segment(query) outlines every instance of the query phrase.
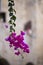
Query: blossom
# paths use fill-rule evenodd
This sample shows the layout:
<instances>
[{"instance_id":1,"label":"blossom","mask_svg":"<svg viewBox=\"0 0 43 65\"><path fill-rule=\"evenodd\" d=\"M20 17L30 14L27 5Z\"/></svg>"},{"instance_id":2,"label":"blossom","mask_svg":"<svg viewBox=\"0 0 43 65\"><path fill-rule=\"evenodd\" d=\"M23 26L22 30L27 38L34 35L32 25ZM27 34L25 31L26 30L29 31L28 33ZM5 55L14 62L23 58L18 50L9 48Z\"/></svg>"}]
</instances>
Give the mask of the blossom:
<instances>
[{"instance_id":1,"label":"blossom","mask_svg":"<svg viewBox=\"0 0 43 65\"><path fill-rule=\"evenodd\" d=\"M25 32L21 31L21 35L25 35Z\"/></svg>"},{"instance_id":2,"label":"blossom","mask_svg":"<svg viewBox=\"0 0 43 65\"><path fill-rule=\"evenodd\" d=\"M14 53L17 55L21 54L20 53L19 51Z\"/></svg>"},{"instance_id":3,"label":"blossom","mask_svg":"<svg viewBox=\"0 0 43 65\"><path fill-rule=\"evenodd\" d=\"M16 33L14 32L9 35L8 38L4 39L10 43L10 47L14 47L15 48L13 49L18 51L14 53L17 55L21 54L19 53L21 52L17 50L21 49L23 52L29 53L29 48L28 43L27 45L24 41L24 36L25 34L22 30L20 34L21 35L16 35Z\"/></svg>"}]
</instances>

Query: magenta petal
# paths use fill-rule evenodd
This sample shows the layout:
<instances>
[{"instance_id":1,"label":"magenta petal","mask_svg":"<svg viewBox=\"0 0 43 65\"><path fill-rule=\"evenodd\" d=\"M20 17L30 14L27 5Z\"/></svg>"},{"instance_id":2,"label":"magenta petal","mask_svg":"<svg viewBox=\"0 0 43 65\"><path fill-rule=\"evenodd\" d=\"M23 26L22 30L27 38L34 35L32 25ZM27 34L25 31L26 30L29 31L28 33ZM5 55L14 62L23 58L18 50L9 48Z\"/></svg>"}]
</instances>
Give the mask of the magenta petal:
<instances>
[{"instance_id":1,"label":"magenta petal","mask_svg":"<svg viewBox=\"0 0 43 65\"><path fill-rule=\"evenodd\" d=\"M12 47L11 43L10 46L9 44L10 48Z\"/></svg>"},{"instance_id":2,"label":"magenta petal","mask_svg":"<svg viewBox=\"0 0 43 65\"><path fill-rule=\"evenodd\" d=\"M25 32L21 31L21 35L25 35Z\"/></svg>"},{"instance_id":3,"label":"magenta petal","mask_svg":"<svg viewBox=\"0 0 43 65\"><path fill-rule=\"evenodd\" d=\"M10 35L9 37L4 40L9 41L11 40L11 39Z\"/></svg>"},{"instance_id":4,"label":"magenta petal","mask_svg":"<svg viewBox=\"0 0 43 65\"><path fill-rule=\"evenodd\" d=\"M15 47L14 50L17 50L17 47Z\"/></svg>"},{"instance_id":5,"label":"magenta petal","mask_svg":"<svg viewBox=\"0 0 43 65\"><path fill-rule=\"evenodd\" d=\"M23 52L26 52L24 49Z\"/></svg>"},{"instance_id":6,"label":"magenta petal","mask_svg":"<svg viewBox=\"0 0 43 65\"><path fill-rule=\"evenodd\" d=\"M8 38L5 38L6 41L8 41Z\"/></svg>"},{"instance_id":7,"label":"magenta petal","mask_svg":"<svg viewBox=\"0 0 43 65\"><path fill-rule=\"evenodd\" d=\"M21 54L20 53L19 51L14 53L17 55Z\"/></svg>"},{"instance_id":8,"label":"magenta petal","mask_svg":"<svg viewBox=\"0 0 43 65\"><path fill-rule=\"evenodd\" d=\"M29 53L31 51L28 49L26 49L26 52Z\"/></svg>"},{"instance_id":9,"label":"magenta petal","mask_svg":"<svg viewBox=\"0 0 43 65\"><path fill-rule=\"evenodd\" d=\"M19 43L21 43L24 39L22 35L18 35L16 38Z\"/></svg>"},{"instance_id":10,"label":"magenta petal","mask_svg":"<svg viewBox=\"0 0 43 65\"><path fill-rule=\"evenodd\" d=\"M14 32L10 35L15 36L17 34Z\"/></svg>"}]
</instances>

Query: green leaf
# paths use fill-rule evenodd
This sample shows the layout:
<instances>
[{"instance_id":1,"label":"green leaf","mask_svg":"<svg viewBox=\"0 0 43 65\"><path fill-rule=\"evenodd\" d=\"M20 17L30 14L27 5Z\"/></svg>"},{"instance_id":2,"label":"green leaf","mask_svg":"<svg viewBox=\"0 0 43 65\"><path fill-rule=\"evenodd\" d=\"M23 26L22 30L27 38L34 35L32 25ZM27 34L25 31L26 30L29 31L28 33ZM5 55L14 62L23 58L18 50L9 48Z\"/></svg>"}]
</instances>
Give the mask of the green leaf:
<instances>
[{"instance_id":1,"label":"green leaf","mask_svg":"<svg viewBox=\"0 0 43 65\"><path fill-rule=\"evenodd\" d=\"M13 3L14 3L14 0L10 1Z\"/></svg>"},{"instance_id":2,"label":"green leaf","mask_svg":"<svg viewBox=\"0 0 43 65\"><path fill-rule=\"evenodd\" d=\"M11 1L13 0L9 0L7 1Z\"/></svg>"},{"instance_id":3,"label":"green leaf","mask_svg":"<svg viewBox=\"0 0 43 65\"><path fill-rule=\"evenodd\" d=\"M15 5L14 1L13 0L10 2L14 5Z\"/></svg>"},{"instance_id":4,"label":"green leaf","mask_svg":"<svg viewBox=\"0 0 43 65\"><path fill-rule=\"evenodd\" d=\"M14 20L15 23L16 17L14 14L11 18L13 20Z\"/></svg>"},{"instance_id":5,"label":"green leaf","mask_svg":"<svg viewBox=\"0 0 43 65\"><path fill-rule=\"evenodd\" d=\"M15 29L13 28L12 29L15 33Z\"/></svg>"},{"instance_id":6,"label":"green leaf","mask_svg":"<svg viewBox=\"0 0 43 65\"><path fill-rule=\"evenodd\" d=\"M15 22L14 24L13 22L14 28L16 26Z\"/></svg>"},{"instance_id":7,"label":"green leaf","mask_svg":"<svg viewBox=\"0 0 43 65\"><path fill-rule=\"evenodd\" d=\"M12 26L10 26L10 32L12 32Z\"/></svg>"},{"instance_id":8,"label":"green leaf","mask_svg":"<svg viewBox=\"0 0 43 65\"><path fill-rule=\"evenodd\" d=\"M12 0L7 0L10 1Z\"/></svg>"},{"instance_id":9,"label":"green leaf","mask_svg":"<svg viewBox=\"0 0 43 65\"><path fill-rule=\"evenodd\" d=\"M15 8L14 10L15 14L16 14Z\"/></svg>"},{"instance_id":10,"label":"green leaf","mask_svg":"<svg viewBox=\"0 0 43 65\"><path fill-rule=\"evenodd\" d=\"M10 11L9 16L13 16L13 13L11 12Z\"/></svg>"},{"instance_id":11,"label":"green leaf","mask_svg":"<svg viewBox=\"0 0 43 65\"><path fill-rule=\"evenodd\" d=\"M9 2L8 5L9 6L14 6L14 3Z\"/></svg>"},{"instance_id":12,"label":"green leaf","mask_svg":"<svg viewBox=\"0 0 43 65\"><path fill-rule=\"evenodd\" d=\"M15 33L15 29L11 26L10 27L10 32L14 31Z\"/></svg>"},{"instance_id":13,"label":"green leaf","mask_svg":"<svg viewBox=\"0 0 43 65\"><path fill-rule=\"evenodd\" d=\"M12 24L12 20L9 20L9 23Z\"/></svg>"},{"instance_id":14,"label":"green leaf","mask_svg":"<svg viewBox=\"0 0 43 65\"><path fill-rule=\"evenodd\" d=\"M8 6L12 6L12 2L11 4L9 1Z\"/></svg>"},{"instance_id":15,"label":"green leaf","mask_svg":"<svg viewBox=\"0 0 43 65\"><path fill-rule=\"evenodd\" d=\"M9 12L13 12L13 10L12 5L8 10Z\"/></svg>"}]
</instances>

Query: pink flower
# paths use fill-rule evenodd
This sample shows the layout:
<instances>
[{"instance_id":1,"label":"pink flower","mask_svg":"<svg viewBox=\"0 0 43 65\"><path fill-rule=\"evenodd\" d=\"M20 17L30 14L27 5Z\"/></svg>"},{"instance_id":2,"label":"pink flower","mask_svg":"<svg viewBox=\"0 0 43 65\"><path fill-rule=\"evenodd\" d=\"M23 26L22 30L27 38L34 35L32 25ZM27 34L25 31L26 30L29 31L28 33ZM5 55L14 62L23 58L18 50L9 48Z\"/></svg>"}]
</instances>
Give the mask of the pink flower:
<instances>
[{"instance_id":1,"label":"pink flower","mask_svg":"<svg viewBox=\"0 0 43 65\"><path fill-rule=\"evenodd\" d=\"M21 31L21 35L25 35L25 32Z\"/></svg>"},{"instance_id":2,"label":"pink flower","mask_svg":"<svg viewBox=\"0 0 43 65\"><path fill-rule=\"evenodd\" d=\"M21 54L20 53L19 51L14 53L17 55Z\"/></svg>"},{"instance_id":3,"label":"pink flower","mask_svg":"<svg viewBox=\"0 0 43 65\"><path fill-rule=\"evenodd\" d=\"M10 34L8 38L4 39L9 42L10 42L10 47L13 47L14 45L14 50L18 50L19 47L22 51L23 49L23 52L29 53L29 47L24 41L24 35L25 33L21 31L21 34L20 35L16 35L16 33L14 32ZM14 53L17 55L21 54L20 53L20 51Z\"/></svg>"}]
</instances>

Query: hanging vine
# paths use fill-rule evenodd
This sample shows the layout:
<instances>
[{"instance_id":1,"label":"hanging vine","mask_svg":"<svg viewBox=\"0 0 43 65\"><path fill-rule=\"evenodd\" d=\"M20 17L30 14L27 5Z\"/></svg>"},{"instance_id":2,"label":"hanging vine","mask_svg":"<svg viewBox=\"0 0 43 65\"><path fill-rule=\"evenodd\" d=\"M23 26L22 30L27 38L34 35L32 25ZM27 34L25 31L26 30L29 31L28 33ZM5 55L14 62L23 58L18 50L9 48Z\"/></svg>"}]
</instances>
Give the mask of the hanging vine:
<instances>
[{"instance_id":1,"label":"hanging vine","mask_svg":"<svg viewBox=\"0 0 43 65\"><path fill-rule=\"evenodd\" d=\"M8 8L10 20L9 21L10 27L10 31L11 33L5 40L9 42L10 44L9 45L10 47L14 47L14 53L17 55L21 54L22 58L23 57L21 52L20 50L21 48L22 52L30 53L29 52L29 48L28 43L27 45L24 41L24 38L25 32L21 31L22 32L18 35L16 34L15 29L16 23L15 25L16 15L15 17L16 12L14 8L15 2L14 4L14 0L8 0L8 4L9 10ZM16 50L16 51L15 52L15 50Z\"/></svg>"},{"instance_id":2,"label":"hanging vine","mask_svg":"<svg viewBox=\"0 0 43 65\"><path fill-rule=\"evenodd\" d=\"M10 21L9 19L10 28L10 32L14 31L15 33L15 29L14 29L16 25L15 23L16 17L14 14L15 13L16 15L16 12L14 8L15 2L14 4L14 0L8 0L8 4L9 10L8 8L9 13Z\"/></svg>"}]
</instances>

